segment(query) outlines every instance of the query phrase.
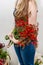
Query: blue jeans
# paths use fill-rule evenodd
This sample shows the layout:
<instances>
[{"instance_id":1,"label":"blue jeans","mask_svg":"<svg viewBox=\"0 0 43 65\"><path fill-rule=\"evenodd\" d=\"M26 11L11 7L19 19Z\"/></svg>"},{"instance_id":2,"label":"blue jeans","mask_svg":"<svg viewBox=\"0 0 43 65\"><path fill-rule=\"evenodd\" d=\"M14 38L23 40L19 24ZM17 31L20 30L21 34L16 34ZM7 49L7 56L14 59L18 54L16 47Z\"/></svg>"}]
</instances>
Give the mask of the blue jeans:
<instances>
[{"instance_id":1,"label":"blue jeans","mask_svg":"<svg viewBox=\"0 0 43 65\"><path fill-rule=\"evenodd\" d=\"M19 46L17 48L14 44L14 48L16 52L18 59L20 63L20 65L34 65L34 60L35 52L35 48L33 44L32 43L31 41L30 44L26 45L24 48L23 50L23 48Z\"/></svg>"}]
</instances>

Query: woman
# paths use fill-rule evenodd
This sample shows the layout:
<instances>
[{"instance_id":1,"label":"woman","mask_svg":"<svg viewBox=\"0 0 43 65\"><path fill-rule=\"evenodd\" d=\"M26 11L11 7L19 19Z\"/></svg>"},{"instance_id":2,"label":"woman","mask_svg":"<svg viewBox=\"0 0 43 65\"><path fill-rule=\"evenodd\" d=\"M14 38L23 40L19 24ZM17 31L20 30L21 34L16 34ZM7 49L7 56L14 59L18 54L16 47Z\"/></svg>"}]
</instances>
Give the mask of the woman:
<instances>
[{"instance_id":1,"label":"woman","mask_svg":"<svg viewBox=\"0 0 43 65\"><path fill-rule=\"evenodd\" d=\"M37 12L39 11L37 10L37 5L36 3L35 0L18 0L15 7L15 11L13 12L13 14L15 18L15 28L17 28L18 29L18 27L17 27L18 25L22 27L22 30L24 30L26 28L27 29L27 26L28 26L28 28L30 27L30 29L28 29L29 30L31 29L32 26L32 30L35 30L36 31L36 35L34 34L33 35L35 35L36 37L34 37L34 41L32 35L30 35L30 33L31 31L28 32L29 34L28 35L25 35L23 34L23 35L21 34L21 38L20 39L16 39L16 38L15 39L13 34L9 34L9 38L10 38L10 40L12 40L14 42L14 46L17 56L20 63L20 65L34 65L34 56L35 56L35 51L37 46L37 40L36 40L37 38L38 25L36 20L37 19ZM24 21L27 21L25 22L25 26L23 27L23 23L24 23ZM24 43L24 45L19 43L22 41ZM19 27L20 30L17 31L20 31L21 30L21 28ZM23 35L25 36L25 38L23 38ZM30 37L28 37L28 35L30 35ZM26 30L24 31L26 33ZM27 36L28 38L26 39ZM21 23L22 21L23 23ZM20 23L18 24L18 23ZM22 26L21 25L22 24ZM26 26L26 25L28 25ZM23 41L23 40L25 40ZM19 24L20 24L20 25ZM35 42L34 42L35 41Z\"/></svg>"}]
</instances>

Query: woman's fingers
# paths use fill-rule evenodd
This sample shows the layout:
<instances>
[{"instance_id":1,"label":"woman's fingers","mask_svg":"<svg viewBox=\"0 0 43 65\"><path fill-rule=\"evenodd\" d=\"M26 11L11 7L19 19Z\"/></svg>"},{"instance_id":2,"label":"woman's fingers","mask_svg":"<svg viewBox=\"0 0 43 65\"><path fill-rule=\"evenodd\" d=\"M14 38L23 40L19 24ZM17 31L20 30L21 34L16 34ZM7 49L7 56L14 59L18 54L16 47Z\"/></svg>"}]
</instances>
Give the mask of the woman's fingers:
<instances>
[{"instance_id":1,"label":"woman's fingers","mask_svg":"<svg viewBox=\"0 0 43 65\"><path fill-rule=\"evenodd\" d=\"M13 38L14 37L13 34L9 34L10 35L8 35L10 39L10 37Z\"/></svg>"},{"instance_id":2,"label":"woman's fingers","mask_svg":"<svg viewBox=\"0 0 43 65\"><path fill-rule=\"evenodd\" d=\"M10 40L16 44L20 41L16 39L15 39L13 34L10 34L8 35Z\"/></svg>"}]
</instances>

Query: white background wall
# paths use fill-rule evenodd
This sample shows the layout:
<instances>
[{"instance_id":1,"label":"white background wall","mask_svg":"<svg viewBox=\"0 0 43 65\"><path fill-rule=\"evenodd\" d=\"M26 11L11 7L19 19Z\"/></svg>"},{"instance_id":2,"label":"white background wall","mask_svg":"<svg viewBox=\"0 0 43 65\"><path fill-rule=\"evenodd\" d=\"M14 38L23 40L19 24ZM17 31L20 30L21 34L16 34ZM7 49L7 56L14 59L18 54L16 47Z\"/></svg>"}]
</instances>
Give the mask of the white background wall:
<instances>
[{"instance_id":1,"label":"white background wall","mask_svg":"<svg viewBox=\"0 0 43 65\"><path fill-rule=\"evenodd\" d=\"M16 0L0 0L0 42L3 42L7 44L8 42L4 39L5 35L9 33L10 32L12 27L13 27L14 23L13 10L14 12L15 4ZM43 53L43 0L36 0L38 7L38 13L37 20L39 23L39 33L38 37L39 43L38 42L39 45L37 50L39 51L37 52ZM7 50L11 52L9 52L11 56L12 57L15 62L13 62L13 61L11 62L15 64L17 60L16 57L16 55L13 47L12 47ZM13 50L13 51L12 52L12 50ZM13 56L14 56L14 57L13 58ZM14 59L15 59L16 60L14 60Z\"/></svg>"}]
</instances>

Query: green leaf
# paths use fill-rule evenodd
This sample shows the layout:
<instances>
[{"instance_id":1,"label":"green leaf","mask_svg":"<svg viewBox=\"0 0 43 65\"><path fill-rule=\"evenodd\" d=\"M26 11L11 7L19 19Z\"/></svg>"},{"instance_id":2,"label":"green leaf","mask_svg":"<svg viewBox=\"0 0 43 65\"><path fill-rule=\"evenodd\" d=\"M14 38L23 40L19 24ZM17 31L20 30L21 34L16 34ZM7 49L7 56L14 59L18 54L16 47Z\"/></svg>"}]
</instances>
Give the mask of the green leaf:
<instances>
[{"instance_id":1,"label":"green leaf","mask_svg":"<svg viewBox=\"0 0 43 65\"><path fill-rule=\"evenodd\" d=\"M2 48L1 50L0 48L0 55L3 51Z\"/></svg>"},{"instance_id":2,"label":"green leaf","mask_svg":"<svg viewBox=\"0 0 43 65\"><path fill-rule=\"evenodd\" d=\"M38 60L38 58L35 63L35 65L39 65Z\"/></svg>"},{"instance_id":3,"label":"green leaf","mask_svg":"<svg viewBox=\"0 0 43 65\"><path fill-rule=\"evenodd\" d=\"M9 40L9 38L7 34L5 37L6 40Z\"/></svg>"},{"instance_id":4,"label":"green leaf","mask_svg":"<svg viewBox=\"0 0 43 65\"><path fill-rule=\"evenodd\" d=\"M14 35L15 39L19 39L21 37L18 35Z\"/></svg>"},{"instance_id":5,"label":"green leaf","mask_svg":"<svg viewBox=\"0 0 43 65\"><path fill-rule=\"evenodd\" d=\"M13 43L11 40L10 44L12 45Z\"/></svg>"},{"instance_id":6,"label":"green leaf","mask_svg":"<svg viewBox=\"0 0 43 65\"><path fill-rule=\"evenodd\" d=\"M2 49L0 49L1 54L0 52L0 58L2 59L6 59L8 54L8 53Z\"/></svg>"},{"instance_id":7,"label":"green leaf","mask_svg":"<svg viewBox=\"0 0 43 65\"><path fill-rule=\"evenodd\" d=\"M18 34L17 28L16 28L11 32L16 35L17 34Z\"/></svg>"}]
</instances>

